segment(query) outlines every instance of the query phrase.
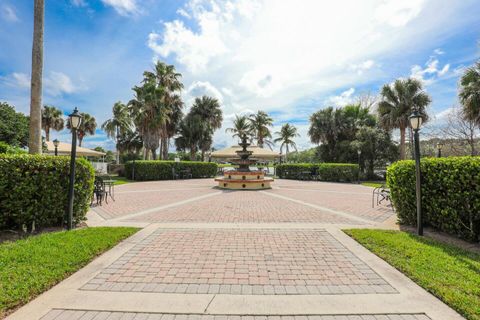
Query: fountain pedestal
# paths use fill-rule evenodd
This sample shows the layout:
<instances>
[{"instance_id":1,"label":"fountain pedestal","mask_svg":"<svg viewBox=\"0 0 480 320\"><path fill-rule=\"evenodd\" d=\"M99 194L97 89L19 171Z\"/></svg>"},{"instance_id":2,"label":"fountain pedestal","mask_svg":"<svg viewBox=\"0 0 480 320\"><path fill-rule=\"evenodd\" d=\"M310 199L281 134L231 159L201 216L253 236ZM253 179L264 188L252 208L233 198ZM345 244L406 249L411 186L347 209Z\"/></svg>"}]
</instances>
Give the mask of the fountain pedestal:
<instances>
[{"instance_id":1,"label":"fountain pedestal","mask_svg":"<svg viewBox=\"0 0 480 320\"><path fill-rule=\"evenodd\" d=\"M236 170L234 170L225 172L223 177L217 178L215 180L218 184L219 188L237 190L258 190L269 189L271 188L270 184L275 179L266 177L263 171L250 171L249 165L256 164L257 160L253 159L249 159L253 151L248 151L247 148L250 144L247 142L247 138L244 134L242 137L242 142L238 144L242 147L242 150L236 152L239 156L239 158L231 159L232 163L236 164L240 167Z\"/></svg>"}]
</instances>

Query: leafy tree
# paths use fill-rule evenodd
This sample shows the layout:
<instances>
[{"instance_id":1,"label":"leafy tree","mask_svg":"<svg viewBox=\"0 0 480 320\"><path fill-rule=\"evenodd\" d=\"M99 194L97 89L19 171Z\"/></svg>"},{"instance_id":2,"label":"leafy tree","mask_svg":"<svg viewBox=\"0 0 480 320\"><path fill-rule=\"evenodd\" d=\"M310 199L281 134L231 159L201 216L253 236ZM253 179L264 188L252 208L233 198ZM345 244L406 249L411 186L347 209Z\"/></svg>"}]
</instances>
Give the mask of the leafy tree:
<instances>
[{"instance_id":1,"label":"leafy tree","mask_svg":"<svg viewBox=\"0 0 480 320\"><path fill-rule=\"evenodd\" d=\"M405 142L406 130L409 124L409 117L415 109L423 116L425 122L428 118L426 108L431 101L430 97L423 90L421 82L419 80L408 78L410 79L397 79L392 85L388 84L384 85L381 91L381 100L378 105L378 114L380 125L387 130L400 129L400 159L405 159Z\"/></svg>"},{"instance_id":2,"label":"leafy tree","mask_svg":"<svg viewBox=\"0 0 480 320\"><path fill-rule=\"evenodd\" d=\"M94 150L100 152L106 153L105 154L105 160L107 163L111 163L111 162L115 161L115 157L114 153L110 150L105 150L103 147L99 146L98 146L93 149Z\"/></svg>"},{"instance_id":3,"label":"leafy tree","mask_svg":"<svg viewBox=\"0 0 480 320\"><path fill-rule=\"evenodd\" d=\"M311 148L306 150L300 151L293 153L289 156L289 160L290 162L303 163L311 163L318 162L317 152L317 148L315 147L316 148Z\"/></svg>"},{"instance_id":4,"label":"leafy tree","mask_svg":"<svg viewBox=\"0 0 480 320\"><path fill-rule=\"evenodd\" d=\"M183 151L190 150L190 159L195 159L200 143L207 129L207 126L205 122L203 122L200 116L191 112L185 116L180 125L178 132L178 137L174 140L178 151Z\"/></svg>"},{"instance_id":5,"label":"leafy tree","mask_svg":"<svg viewBox=\"0 0 480 320\"><path fill-rule=\"evenodd\" d=\"M63 115L62 111L53 106L44 105L42 112L42 128L45 132L46 136L46 141L50 141L50 130L52 129L56 131L60 131L64 129L64 122Z\"/></svg>"},{"instance_id":6,"label":"leafy tree","mask_svg":"<svg viewBox=\"0 0 480 320\"><path fill-rule=\"evenodd\" d=\"M477 61L472 67L468 68L462 76L460 82L460 90L459 97L462 104L464 108L465 116L470 120L475 122L480 126L480 61Z\"/></svg>"},{"instance_id":7,"label":"leafy tree","mask_svg":"<svg viewBox=\"0 0 480 320\"><path fill-rule=\"evenodd\" d=\"M0 140L12 146L20 147L24 147L28 145L29 125L29 118L22 113L15 111L14 107L13 107L6 103L0 102Z\"/></svg>"},{"instance_id":8,"label":"leafy tree","mask_svg":"<svg viewBox=\"0 0 480 320\"><path fill-rule=\"evenodd\" d=\"M30 154L42 154L42 117L41 113L42 99L42 85L43 63L43 47L44 25L44 0L34 0L34 25L33 38L32 61L31 90L30 115L29 130L29 141L28 145Z\"/></svg>"},{"instance_id":9,"label":"leafy tree","mask_svg":"<svg viewBox=\"0 0 480 320\"><path fill-rule=\"evenodd\" d=\"M281 142L280 149L281 154L283 150L284 145L286 147L285 160L287 160L288 155L290 146L295 149L296 152L297 150L296 144L293 139L300 136L297 132L297 128L294 126L287 123L282 126L280 131L275 134L279 136L274 141L275 143L280 142Z\"/></svg>"},{"instance_id":10,"label":"leafy tree","mask_svg":"<svg viewBox=\"0 0 480 320\"><path fill-rule=\"evenodd\" d=\"M90 135L94 135L97 127L96 119L94 117L87 113L80 113L82 117L79 128L77 130L78 146L80 146L81 147L84 137ZM67 128L71 129L70 119L68 119L67 122Z\"/></svg>"},{"instance_id":11,"label":"leafy tree","mask_svg":"<svg viewBox=\"0 0 480 320\"><path fill-rule=\"evenodd\" d=\"M116 163L119 164L120 156L119 140L122 135L131 128L132 124L132 120L127 106L119 101L114 104L113 109L113 117L107 120L102 124L102 128L107 134L107 136L114 139L116 143L117 154L116 159Z\"/></svg>"},{"instance_id":12,"label":"leafy tree","mask_svg":"<svg viewBox=\"0 0 480 320\"><path fill-rule=\"evenodd\" d=\"M250 137L252 135L252 131L249 119L247 116L243 115L235 115L235 119L233 122L233 126L232 128L228 128L224 131L227 132L233 133L232 136L233 138L237 137L238 138L243 137L241 136L246 135Z\"/></svg>"},{"instance_id":13,"label":"leafy tree","mask_svg":"<svg viewBox=\"0 0 480 320\"><path fill-rule=\"evenodd\" d=\"M192 107L190 113L197 116L204 124L204 130L201 134L202 137L200 141L199 147L201 151L201 158L203 162L205 158L205 152L209 150L213 143L213 135L215 130L220 128L222 124L223 118L222 112L219 101L215 98L210 97L206 96L202 96L201 98L196 97Z\"/></svg>"},{"instance_id":14,"label":"leafy tree","mask_svg":"<svg viewBox=\"0 0 480 320\"><path fill-rule=\"evenodd\" d=\"M250 122L250 126L255 140L257 141L257 145L262 148L265 144L272 148L272 142L267 138L273 138L269 128L273 125L273 120L265 111L259 111L255 114L251 114L249 118Z\"/></svg>"}]
</instances>

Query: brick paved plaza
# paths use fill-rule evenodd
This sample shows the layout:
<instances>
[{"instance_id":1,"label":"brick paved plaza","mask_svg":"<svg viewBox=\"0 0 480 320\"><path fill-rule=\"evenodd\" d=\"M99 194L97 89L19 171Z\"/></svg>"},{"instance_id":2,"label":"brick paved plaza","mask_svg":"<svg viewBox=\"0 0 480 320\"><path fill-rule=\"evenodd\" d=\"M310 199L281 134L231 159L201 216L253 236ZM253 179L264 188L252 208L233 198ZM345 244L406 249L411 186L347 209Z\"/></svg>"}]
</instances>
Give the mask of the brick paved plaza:
<instances>
[{"instance_id":1,"label":"brick paved plaza","mask_svg":"<svg viewBox=\"0 0 480 320\"><path fill-rule=\"evenodd\" d=\"M387 206L372 207L372 188L349 184L277 180L273 189L264 191L227 191L216 189L212 179L134 183L116 186L115 201L92 208L88 215L90 225L134 225L143 229L43 295L11 315L8 319L79 320L123 319L202 320L417 320L463 319L459 315L343 233L342 228L370 227L390 228L395 220L395 213Z\"/></svg>"}]
</instances>

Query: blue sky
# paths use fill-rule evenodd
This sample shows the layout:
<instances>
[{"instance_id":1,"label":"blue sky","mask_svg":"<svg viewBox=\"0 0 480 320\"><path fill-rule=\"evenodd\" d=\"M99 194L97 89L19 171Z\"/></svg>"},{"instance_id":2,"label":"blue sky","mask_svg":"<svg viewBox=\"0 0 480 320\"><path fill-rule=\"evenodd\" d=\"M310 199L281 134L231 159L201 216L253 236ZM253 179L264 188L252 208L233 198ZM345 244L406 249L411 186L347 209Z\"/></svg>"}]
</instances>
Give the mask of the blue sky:
<instances>
[{"instance_id":1,"label":"blue sky","mask_svg":"<svg viewBox=\"0 0 480 320\"><path fill-rule=\"evenodd\" d=\"M413 76L422 80L433 101L428 110L434 119L431 125L440 125L449 109L456 104L458 78L464 68L479 58L480 20L478 16L480 0L421 0L387 1L248 0L228 1L206 0L64 0L46 1L45 34L44 103L57 106L67 114L75 107L96 117L99 125L110 116L112 105L118 100L126 102L132 97L131 87L139 82L143 71L151 69L156 58L174 64L182 74L185 87L183 97L189 107L194 96L205 94L217 97L222 103L225 118L224 125L215 135L216 147L232 144L233 140L224 132L236 113L247 113L262 109L274 116L276 132L282 123L290 122L298 126L301 136L297 142L302 149L310 146L307 135L309 114L329 105L340 106L354 101L366 93L377 94L382 85L400 77ZM31 59L33 0L0 0L0 100L13 104L17 110L28 112ZM91 147L102 145L112 149L113 145L99 129L96 135L85 139L85 144ZM53 134L64 142L69 140L67 132Z\"/></svg>"}]
</instances>

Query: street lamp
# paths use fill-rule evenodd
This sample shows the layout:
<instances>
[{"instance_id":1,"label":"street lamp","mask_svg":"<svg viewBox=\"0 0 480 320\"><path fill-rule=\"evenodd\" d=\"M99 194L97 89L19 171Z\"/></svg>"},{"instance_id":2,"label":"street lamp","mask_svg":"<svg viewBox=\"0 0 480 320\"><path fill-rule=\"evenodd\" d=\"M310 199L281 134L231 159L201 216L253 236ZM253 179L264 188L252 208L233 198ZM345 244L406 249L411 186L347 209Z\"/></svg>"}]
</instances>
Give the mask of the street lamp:
<instances>
[{"instance_id":1,"label":"street lamp","mask_svg":"<svg viewBox=\"0 0 480 320\"><path fill-rule=\"evenodd\" d=\"M59 141L58 139L54 139L53 142L55 148L54 155L57 156L58 156L58 151Z\"/></svg>"},{"instance_id":2,"label":"street lamp","mask_svg":"<svg viewBox=\"0 0 480 320\"><path fill-rule=\"evenodd\" d=\"M75 108L73 113L69 115L70 124L72 135L71 155L70 168L70 177L68 195L68 200L67 223L67 230L71 230L73 227L73 214L74 194L75 172L75 167L77 136L77 129L79 128L82 118L81 114L79 113L77 108Z\"/></svg>"},{"instance_id":3,"label":"street lamp","mask_svg":"<svg viewBox=\"0 0 480 320\"><path fill-rule=\"evenodd\" d=\"M414 111L409 118L411 127L414 132L415 156L416 180L416 193L417 215L417 231L418 235L423 236L423 228L421 206L421 182L420 159L419 132L419 131L423 121L422 117L418 111Z\"/></svg>"},{"instance_id":4,"label":"street lamp","mask_svg":"<svg viewBox=\"0 0 480 320\"><path fill-rule=\"evenodd\" d=\"M442 157L442 149L444 145L442 142L438 142L436 146L437 146L437 157L440 158Z\"/></svg>"}]
</instances>

